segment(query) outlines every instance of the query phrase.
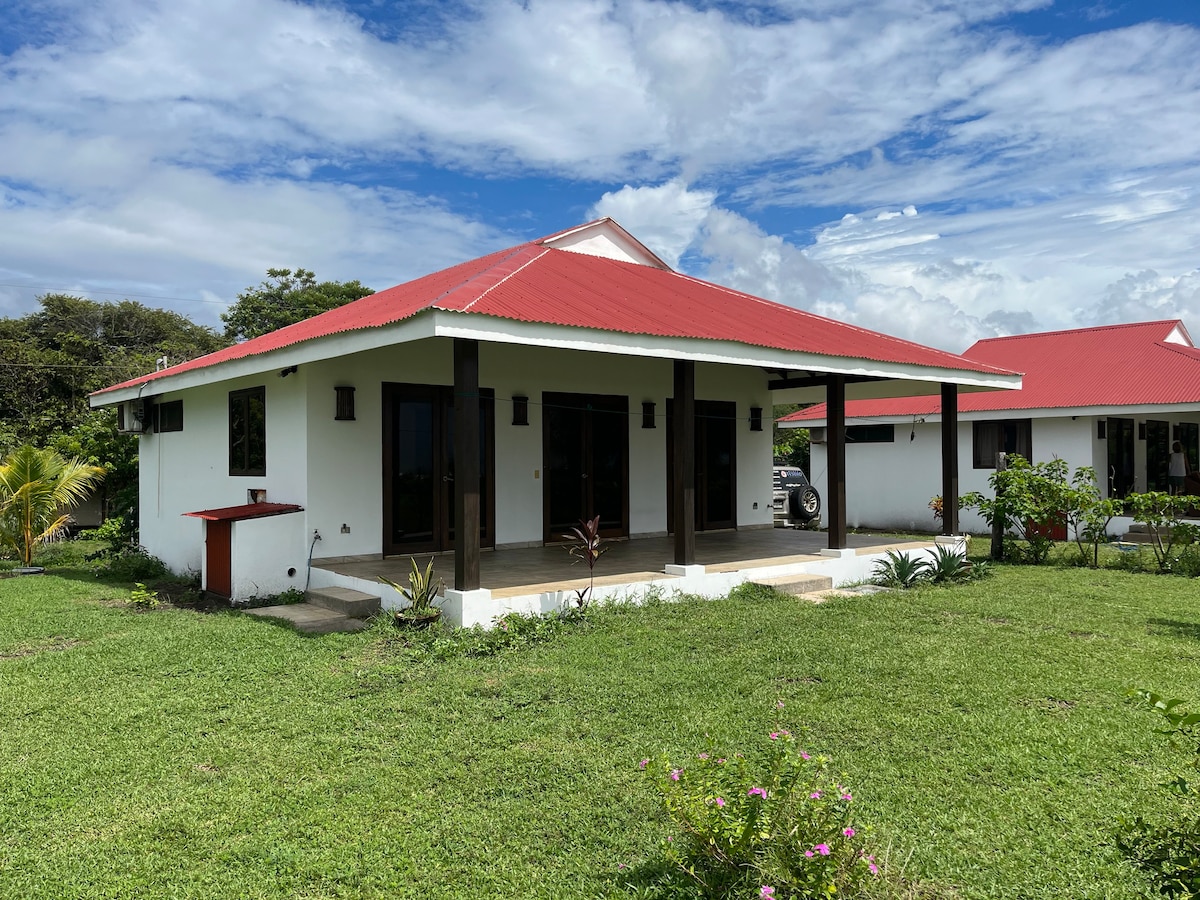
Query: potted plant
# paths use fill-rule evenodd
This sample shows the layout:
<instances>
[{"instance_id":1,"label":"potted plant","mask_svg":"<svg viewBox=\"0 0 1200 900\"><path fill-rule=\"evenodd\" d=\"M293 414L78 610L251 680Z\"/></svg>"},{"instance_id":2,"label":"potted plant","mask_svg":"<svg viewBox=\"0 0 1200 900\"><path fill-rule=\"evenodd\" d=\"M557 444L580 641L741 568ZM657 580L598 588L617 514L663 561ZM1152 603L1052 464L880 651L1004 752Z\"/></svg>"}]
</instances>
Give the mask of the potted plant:
<instances>
[{"instance_id":1,"label":"potted plant","mask_svg":"<svg viewBox=\"0 0 1200 900\"><path fill-rule=\"evenodd\" d=\"M417 628L427 627L440 617L441 609L435 603L444 587L443 580L435 576L432 556L422 572L414 558L410 560L411 566L407 587L392 581L383 576L379 576L380 581L391 586L408 602L407 606L394 612L394 623L399 626Z\"/></svg>"}]
</instances>

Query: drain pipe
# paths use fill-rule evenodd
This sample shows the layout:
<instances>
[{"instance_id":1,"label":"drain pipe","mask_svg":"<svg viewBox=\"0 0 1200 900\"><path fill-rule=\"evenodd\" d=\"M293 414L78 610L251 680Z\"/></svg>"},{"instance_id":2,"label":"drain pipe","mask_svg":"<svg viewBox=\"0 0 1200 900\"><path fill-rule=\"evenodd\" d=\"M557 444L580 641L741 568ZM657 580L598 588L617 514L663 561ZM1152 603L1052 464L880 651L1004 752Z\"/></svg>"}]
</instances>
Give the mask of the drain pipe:
<instances>
[{"instance_id":1,"label":"drain pipe","mask_svg":"<svg viewBox=\"0 0 1200 900\"><path fill-rule=\"evenodd\" d=\"M305 593L307 594L311 577L311 562L316 542L321 541L322 538L318 530L314 530L312 539L308 555L306 572Z\"/></svg>"}]
</instances>

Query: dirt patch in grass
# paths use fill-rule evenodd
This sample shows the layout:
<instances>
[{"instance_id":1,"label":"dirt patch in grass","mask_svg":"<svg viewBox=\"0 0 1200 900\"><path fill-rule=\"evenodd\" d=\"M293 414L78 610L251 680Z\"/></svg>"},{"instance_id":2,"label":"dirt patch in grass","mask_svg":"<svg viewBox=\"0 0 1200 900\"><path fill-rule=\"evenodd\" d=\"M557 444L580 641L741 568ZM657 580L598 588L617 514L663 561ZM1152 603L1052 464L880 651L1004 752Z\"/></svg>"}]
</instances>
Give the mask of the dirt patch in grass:
<instances>
[{"instance_id":1,"label":"dirt patch in grass","mask_svg":"<svg viewBox=\"0 0 1200 900\"><path fill-rule=\"evenodd\" d=\"M7 650L0 651L0 660L25 658L46 652L60 652L85 643L83 639L70 638L63 636L53 636L34 643L16 646Z\"/></svg>"}]
</instances>

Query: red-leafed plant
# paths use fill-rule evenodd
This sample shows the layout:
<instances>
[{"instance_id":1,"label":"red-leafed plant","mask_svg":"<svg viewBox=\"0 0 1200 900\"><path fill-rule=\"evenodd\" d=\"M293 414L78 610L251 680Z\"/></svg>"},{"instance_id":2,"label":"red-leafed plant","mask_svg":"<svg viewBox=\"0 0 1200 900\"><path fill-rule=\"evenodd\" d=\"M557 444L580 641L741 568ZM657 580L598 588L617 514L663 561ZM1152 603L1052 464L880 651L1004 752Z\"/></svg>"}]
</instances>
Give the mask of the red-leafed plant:
<instances>
[{"instance_id":1,"label":"red-leafed plant","mask_svg":"<svg viewBox=\"0 0 1200 900\"><path fill-rule=\"evenodd\" d=\"M582 561L587 564L589 571L589 587L576 592L576 611L583 612L593 595L595 566L598 559L608 548L604 545L599 533L600 527L600 517L598 515L589 520L581 519L578 525L562 536L572 542L568 547L568 552L574 557L576 562Z\"/></svg>"}]
</instances>

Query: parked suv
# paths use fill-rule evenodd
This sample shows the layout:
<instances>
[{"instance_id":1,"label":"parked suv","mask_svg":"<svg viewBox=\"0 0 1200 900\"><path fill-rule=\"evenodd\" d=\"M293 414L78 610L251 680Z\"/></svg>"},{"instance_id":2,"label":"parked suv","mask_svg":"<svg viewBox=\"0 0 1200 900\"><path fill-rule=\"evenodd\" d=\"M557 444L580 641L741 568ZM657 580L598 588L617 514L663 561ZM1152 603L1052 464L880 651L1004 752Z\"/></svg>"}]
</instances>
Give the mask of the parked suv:
<instances>
[{"instance_id":1,"label":"parked suv","mask_svg":"<svg viewBox=\"0 0 1200 900\"><path fill-rule=\"evenodd\" d=\"M818 492L809 482L803 470L797 467L777 466L773 468L773 493L774 523L776 527L802 526L819 517L821 508L821 500Z\"/></svg>"}]
</instances>

